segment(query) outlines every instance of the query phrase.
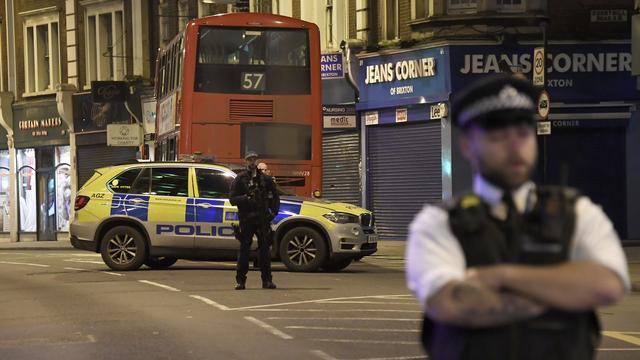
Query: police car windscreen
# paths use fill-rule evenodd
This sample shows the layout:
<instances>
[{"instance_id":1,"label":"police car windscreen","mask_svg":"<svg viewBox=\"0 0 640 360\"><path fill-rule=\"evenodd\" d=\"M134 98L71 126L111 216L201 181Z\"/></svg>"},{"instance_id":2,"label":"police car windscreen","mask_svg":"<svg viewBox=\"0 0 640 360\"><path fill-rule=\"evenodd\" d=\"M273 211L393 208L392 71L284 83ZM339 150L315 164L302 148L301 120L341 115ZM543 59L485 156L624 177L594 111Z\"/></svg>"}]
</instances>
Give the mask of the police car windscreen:
<instances>
[{"instance_id":1,"label":"police car windscreen","mask_svg":"<svg viewBox=\"0 0 640 360\"><path fill-rule=\"evenodd\" d=\"M202 26L199 32L196 77L194 92L288 95L310 94L309 42L307 30L289 29L271 29L257 28L251 29Z\"/></svg>"},{"instance_id":2,"label":"police car windscreen","mask_svg":"<svg viewBox=\"0 0 640 360\"><path fill-rule=\"evenodd\" d=\"M307 125L281 124L246 123L242 125L242 139L241 143L242 149L242 156L249 151L256 151L262 159L302 160L311 160L311 127Z\"/></svg>"}]
</instances>

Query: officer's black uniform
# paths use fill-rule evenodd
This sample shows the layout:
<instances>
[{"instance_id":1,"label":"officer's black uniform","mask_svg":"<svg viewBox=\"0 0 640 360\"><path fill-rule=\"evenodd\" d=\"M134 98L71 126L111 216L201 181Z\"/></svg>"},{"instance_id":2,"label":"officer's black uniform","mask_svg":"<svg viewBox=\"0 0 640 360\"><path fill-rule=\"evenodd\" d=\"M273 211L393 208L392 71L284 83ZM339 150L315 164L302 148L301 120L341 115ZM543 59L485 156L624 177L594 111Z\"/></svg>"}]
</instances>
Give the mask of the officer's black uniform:
<instances>
[{"instance_id":1,"label":"officer's black uniform","mask_svg":"<svg viewBox=\"0 0 640 360\"><path fill-rule=\"evenodd\" d=\"M278 213L280 204L279 195L274 182L272 178L262 173L260 169L255 170L255 176L253 176L252 171L248 169L239 174L231 185L230 196L231 204L238 207L240 226L240 249L237 262L236 289L240 290L244 289L249 265L249 253L254 233L257 237L259 248L259 261L263 288L276 288L272 281L270 251L272 236L270 223Z\"/></svg>"},{"instance_id":2,"label":"officer's black uniform","mask_svg":"<svg viewBox=\"0 0 640 360\"><path fill-rule=\"evenodd\" d=\"M578 196L576 190L560 187L537 186L535 193L535 204L526 214L519 214L516 210L510 195L506 195L504 200L508 210L507 219L501 220L491 215L490 208L477 195L471 194L454 199L443 205L449 216L449 226L460 244L464 254L467 267L474 267L504 263L535 265L559 264L567 261L575 225L575 203ZM539 317L503 326L480 328L459 327L434 321L425 316L423 324L422 342L431 359L440 360L480 359L505 360L537 359L552 360L592 359L599 340L599 323L594 311L571 312L551 309ZM495 76L476 83L455 98L452 107L453 123L464 129L469 126L478 126L485 129L491 129L519 123L535 126L535 110L539 93L528 82L508 76Z\"/></svg>"}]
</instances>

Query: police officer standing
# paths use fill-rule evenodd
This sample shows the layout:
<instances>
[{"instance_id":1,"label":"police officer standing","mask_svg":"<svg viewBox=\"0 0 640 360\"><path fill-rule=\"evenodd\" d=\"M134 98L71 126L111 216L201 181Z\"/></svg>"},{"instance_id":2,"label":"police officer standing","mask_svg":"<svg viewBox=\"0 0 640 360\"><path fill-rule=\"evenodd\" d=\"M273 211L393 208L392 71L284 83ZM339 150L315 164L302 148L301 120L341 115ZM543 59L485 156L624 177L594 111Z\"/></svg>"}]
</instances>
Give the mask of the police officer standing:
<instances>
[{"instance_id":1,"label":"police officer standing","mask_svg":"<svg viewBox=\"0 0 640 360\"><path fill-rule=\"evenodd\" d=\"M472 359L563 360L592 359L598 344L600 330L595 308L618 302L631 287L625 256L611 222L599 207L571 188L537 185L530 180L537 159L536 110L539 92L526 81L505 75L487 77L473 84L453 99L452 120L461 130L461 150L471 165L474 174L473 191L441 206L425 206L412 223L406 252L408 285L424 308L422 342L431 360Z\"/></svg>"},{"instance_id":2,"label":"police officer standing","mask_svg":"<svg viewBox=\"0 0 640 360\"><path fill-rule=\"evenodd\" d=\"M278 213L280 204L279 195L272 178L264 174L257 166L258 154L251 151L245 155L246 169L237 176L231 185L230 196L231 204L238 207L240 237L240 249L237 263L236 290L244 290L249 266L249 252L254 234L258 237L259 259L263 289L275 289L276 285L272 282L270 251L272 237L271 222Z\"/></svg>"}]
</instances>

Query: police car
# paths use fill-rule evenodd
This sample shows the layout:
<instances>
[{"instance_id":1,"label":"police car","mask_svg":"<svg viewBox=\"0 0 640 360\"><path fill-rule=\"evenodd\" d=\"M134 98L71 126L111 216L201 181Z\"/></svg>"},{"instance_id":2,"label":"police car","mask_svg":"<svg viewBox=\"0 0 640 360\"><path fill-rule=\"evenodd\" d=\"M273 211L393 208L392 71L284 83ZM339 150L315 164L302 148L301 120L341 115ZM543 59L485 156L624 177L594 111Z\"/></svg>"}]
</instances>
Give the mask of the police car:
<instances>
[{"instance_id":1,"label":"police car","mask_svg":"<svg viewBox=\"0 0 640 360\"><path fill-rule=\"evenodd\" d=\"M239 246L231 226L238 221L237 208L230 205L228 194L231 183L236 175L230 168L218 164L179 163L139 163L98 169L79 191L75 201L75 215L70 227L71 244L76 248L101 253L103 261L112 269L123 271L137 269L144 264L152 268L167 268L180 259L203 260L235 260ZM377 250L377 238L373 214L367 210L347 204L282 195L279 213L272 223L274 234L272 257L281 260L290 271L314 271L321 268L328 271L337 271L345 268L356 258L372 254ZM258 247L254 238L253 251Z\"/></svg>"}]
</instances>

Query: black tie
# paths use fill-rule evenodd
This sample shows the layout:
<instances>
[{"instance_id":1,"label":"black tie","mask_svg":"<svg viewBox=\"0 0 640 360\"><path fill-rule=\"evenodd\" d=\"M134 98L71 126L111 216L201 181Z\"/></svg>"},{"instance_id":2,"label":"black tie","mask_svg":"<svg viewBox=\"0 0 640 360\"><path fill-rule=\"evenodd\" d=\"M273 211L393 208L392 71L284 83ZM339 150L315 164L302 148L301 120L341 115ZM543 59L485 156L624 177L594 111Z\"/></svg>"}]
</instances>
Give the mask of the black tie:
<instances>
[{"instance_id":1,"label":"black tie","mask_svg":"<svg viewBox=\"0 0 640 360\"><path fill-rule=\"evenodd\" d=\"M509 253L510 260L516 263L518 259L519 239L520 233L522 229L520 225L520 216L517 210L513 199L510 192L505 192L502 199L507 208L507 216L505 220L505 233L507 240L507 246Z\"/></svg>"}]
</instances>

